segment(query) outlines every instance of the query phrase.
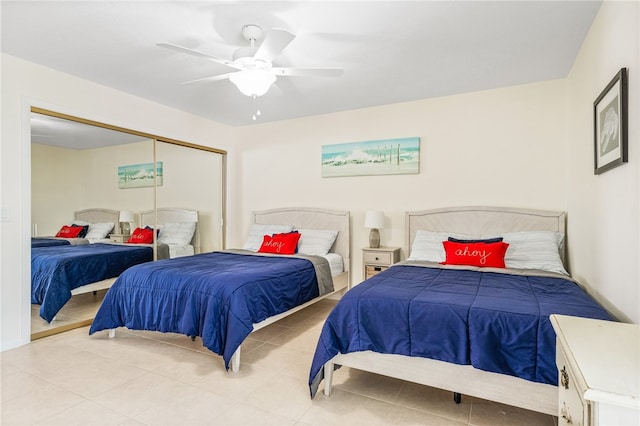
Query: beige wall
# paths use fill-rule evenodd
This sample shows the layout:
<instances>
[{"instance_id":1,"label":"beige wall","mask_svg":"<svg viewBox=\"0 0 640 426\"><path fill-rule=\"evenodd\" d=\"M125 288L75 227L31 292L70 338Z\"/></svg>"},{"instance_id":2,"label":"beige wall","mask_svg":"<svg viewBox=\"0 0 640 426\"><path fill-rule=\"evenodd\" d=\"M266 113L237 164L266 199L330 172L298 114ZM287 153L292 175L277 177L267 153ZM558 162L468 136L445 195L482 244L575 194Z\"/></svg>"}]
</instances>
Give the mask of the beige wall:
<instances>
[{"instance_id":1,"label":"beige wall","mask_svg":"<svg viewBox=\"0 0 640 426\"><path fill-rule=\"evenodd\" d=\"M62 224L66 224L73 219L73 212L81 209L83 196L81 192L83 179L80 167L75 167L74 165L82 164L80 151L52 147L47 145L32 144L31 149L31 160L32 168L31 183L32 205L32 224L37 228L32 228L33 235L55 235Z\"/></svg>"},{"instance_id":2,"label":"beige wall","mask_svg":"<svg viewBox=\"0 0 640 426\"><path fill-rule=\"evenodd\" d=\"M313 117L238 129L238 139L241 150L241 165L237 179L241 184L240 211L245 212L294 204L349 210L352 215L352 279L355 284L362 279L361 248L367 246L369 230L363 227L365 211L371 209L384 211L388 222L381 232L381 244L388 246L404 246L404 211L461 205L495 205L565 210L565 154L565 81L560 80L508 88ZM406 175L322 178L320 167L322 145L408 136L420 136L420 174ZM241 227L235 235L245 235L250 217L245 213Z\"/></svg>"},{"instance_id":3,"label":"beige wall","mask_svg":"<svg viewBox=\"0 0 640 426\"><path fill-rule=\"evenodd\" d=\"M640 214L639 207L640 185L640 133L639 128L640 106L640 4L636 1L605 1L600 9L567 80L568 92L567 118L568 128L568 161L566 166L568 222L568 232L570 236L569 257L572 270L577 279L588 287L598 298L623 319L640 323ZM629 117L628 138L629 162L600 175L593 175L593 102L622 66L628 68Z\"/></svg>"},{"instance_id":4,"label":"beige wall","mask_svg":"<svg viewBox=\"0 0 640 426\"><path fill-rule=\"evenodd\" d=\"M404 211L456 205L503 205L568 211L568 249L570 270L595 297L622 320L640 323L640 148L639 144L640 14L638 2L605 1L595 20L568 79L308 118L239 129L238 139L242 149L241 164L236 177L240 186L239 211L245 212L234 235L244 235L248 229L249 211L292 204L345 209L352 212L352 267L354 284L361 279L361 248L367 246L368 230L363 227L365 210L384 210L388 223L381 231L382 245L404 246ZM321 145L417 135L421 138L420 175L375 176L322 179L320 172ZM629 68L629 163L598 176L593 175L593 101L621 67Z\"/></svg>"},{"instance_id":5,"label":"beige wall","mask_svg":"<svg viewBox=\"0 0 640 426\"><path fill-rule=\"evenodd\" d=\"M153 139L119 146L78 151L36 144L32 144L32 220L40 236L55 235L61 226L72 221L76 210L92 208L106 208L116 210L129 210L135 213L136 221L132 226L139 225L139 212L152 209L154 205L154 193L152 187L122 189L118 188L117 171L119 166L153 162ZM222 248L221 212L220 208L222 196L222 155L196 149L160 142L156 150L157 160L163 162L163 184L157 188L157 206L183 208L199 210L200 251L218 250Z\"/></svg>"},{"instance_id":6,"label":"beige wall","mask_svg":"<svg viewBox=\"0 0 640 426\"><path fill-rule=\"evenodd\" d=\"M35 144L31 146L32 154L31 170L32 174L32 223L37 225L38 235L43 236L55 234L63 224L68 224L74 219L74 211L91 208L106 208L116 210L130 210L135 212L153 209L153 188L118 189L117 170L118 165L146 163L153 162L153 140L112 147L78 151L74 150Z\"/></svg>"}]
</instances>

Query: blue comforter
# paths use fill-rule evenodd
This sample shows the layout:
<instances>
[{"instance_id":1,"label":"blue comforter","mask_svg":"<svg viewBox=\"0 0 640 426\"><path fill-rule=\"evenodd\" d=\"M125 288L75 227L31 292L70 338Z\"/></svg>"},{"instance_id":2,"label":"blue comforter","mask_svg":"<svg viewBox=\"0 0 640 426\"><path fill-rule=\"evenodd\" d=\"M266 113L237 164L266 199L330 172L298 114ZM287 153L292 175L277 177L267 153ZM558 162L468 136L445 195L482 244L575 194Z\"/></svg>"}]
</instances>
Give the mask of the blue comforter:
<instances>
[{"instance_id":1,"label":"blue comforter","mask_svg":"<svg viewBox=\"0 0 640 426\"><path fill-rule=\"evenodd\" d=\"M253 329L253 324L304 303L320 295L314 264L308 259L284 256L267 256L221 252L213 252L193 256L164 260L131 268L121 275L107 293L88 333L125 326L130 329L180 333L190 336L201 336L204 346L223 357L227 369L233 354Z\"/></svg>"},{"instance_id":2,"label":"blue comforter","mask_svg":"<svg viewBox=\"0 0 640 426\"><path fill-rule=\"evenodd\" d=\"M31 248L42 247L58 246L65 245L70 245L69 241L62 239L41 237L37 238L31 238Z\"/></svg>"},{"instance_id":3,"label":"blue comforter","mask_svg":"<svg viewBox=\"0 0 640 426\"><path fill-rule=\"evenodd\" d=\"M71 297L71 290L90 283L116 277L128 268L139 263L153 261L153 249L149 247L141 247L107 244L88 244L84 245L72 245L31 248L31 303L40 304L40 316L49 323Z\"/></svg>"},{"instance_id":4,"label":"blue comforter","mask_svg":"<svg viewBox=\"0 0 640 426\"><path fill-rule=\"evenodd\" d=\"M610 320L609 314L574 282L557 274L550 275L527 275L454 268L425 267L404 264L393 266L356 286L346 293L328 317L323 327L311 366L309 381L312 398L323 376L322 366L337 354L368 350L376 352L429 358L457 364L471 365L479 369L518 377L531 381L557 385L557 372L555 361L555 335L549 320L549 314L561 314Z\"/></svg>"}]
</instances>

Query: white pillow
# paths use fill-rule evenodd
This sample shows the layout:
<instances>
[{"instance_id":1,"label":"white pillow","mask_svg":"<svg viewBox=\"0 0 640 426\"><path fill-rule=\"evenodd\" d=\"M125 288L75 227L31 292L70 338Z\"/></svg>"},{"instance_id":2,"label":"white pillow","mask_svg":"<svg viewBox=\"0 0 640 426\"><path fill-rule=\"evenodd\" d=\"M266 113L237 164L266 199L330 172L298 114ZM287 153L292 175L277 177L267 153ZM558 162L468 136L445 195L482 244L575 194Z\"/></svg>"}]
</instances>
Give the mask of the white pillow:
<instances>
[{"instance_id":1,"label":"white pillow","mask_svg":"<svg viewBox=\"0 0 640 426\"><path fill-rule=\"evenodd\" d=\"M292 225L264 224L252 224L248 235L242 248L246 250L257 252L261 245L262 244L264 235L270 235L280 233L292 232Z\"/></svg>"},{"instance_id":2,"label":"white pillow","mask_svg":"<svg viewBox=\"0 0 640 426\"><path fill-rule=\"evenodd\" d=\"M505 265L508 268L525 269L534 269L548 271L568 275L564 267L559 254L564 240L564 235L560 233L548 231L530 231L528 232L502 233L503 241L509 244L505 257Z\"/></svg>"},{"instance_id":3,"label":"white pillow","mask_svg":"<svg viewBox=\"0 0 640 426\"><path fill-rule=\"evenodd\" d=\"M159 226L158 243L163 244L181 245L182 246L190 244L194 234L196 225L196 222L178 222L176 223L167 223Z\"/></svg>"},{"instance_id":4,"label":"white pillow","mask_svg":"<svg viewBox=\"0 0 640 426\"><path fill-rule=\"evenodd\" d=\"M109 233L113 230L114 226L114 222L109 222L105 223L97 223L89 224L88 232L85 236L85 238L90 240L95 239L102 239L106 238ZM82 221L74 221L74 223L84 226L80 222Z\"/></svg>"},{"instance_id":5,"label":"white pillow","mask_svg":"<svg viewBox=\"0 0 640 426\"><path fill-rule=\"evenodd\" d=\"M298 253L309 255L326 255L330 250L338 235L338 231L332 230L302 229L298 229L298 231L301 235L298 245Z\"/></svg>"},{"instance_id":6,"label":"white pillow","mask_svg":"<svg viewBox=\"0 0 640 426\"><path fill-rule=\"evenodd\" d=\"M436 262L440 263L445 261L445 254L444 247L442 243L450 237L461 239L480 239L482 237L463 234L459 234L427 231L425 230L417 230L411 249L411 253L407 260L424 261Z\"/></svg>"}]
</instances>

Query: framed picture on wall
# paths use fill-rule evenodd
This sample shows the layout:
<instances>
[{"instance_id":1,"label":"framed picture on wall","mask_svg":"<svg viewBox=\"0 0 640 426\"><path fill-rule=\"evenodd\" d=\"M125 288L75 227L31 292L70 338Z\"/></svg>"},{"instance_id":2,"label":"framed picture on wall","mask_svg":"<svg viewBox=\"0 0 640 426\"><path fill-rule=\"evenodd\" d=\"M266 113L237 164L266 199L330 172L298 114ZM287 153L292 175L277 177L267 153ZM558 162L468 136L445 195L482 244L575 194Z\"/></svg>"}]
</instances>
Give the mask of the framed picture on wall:
<instances>
[{"instance_id":1,"label":"framed picture on wall","mask_svg":"<svg viewBox=\"0 0 640 426\"><path fill-rule=\"evenodd\" d=\"M420 137L406 137L393 139L373 140L327 145L322 146L322 159L321 163L322 177L360 176L369 175L414 174L419 173Z\"/></svg>"},{"instance_id":2,"label":"framed picture on wall","mask_svg":"<svg viewBox=\"0 0 640 426\"><path fill-rule=\"evenodd\" d=\"M603 173L628 161L627 147L628 143L627 138L628 115L627 108L627 68L622 68L609 83L594 102L594 171L596 175Z\"/></svg>"}]
</instances>

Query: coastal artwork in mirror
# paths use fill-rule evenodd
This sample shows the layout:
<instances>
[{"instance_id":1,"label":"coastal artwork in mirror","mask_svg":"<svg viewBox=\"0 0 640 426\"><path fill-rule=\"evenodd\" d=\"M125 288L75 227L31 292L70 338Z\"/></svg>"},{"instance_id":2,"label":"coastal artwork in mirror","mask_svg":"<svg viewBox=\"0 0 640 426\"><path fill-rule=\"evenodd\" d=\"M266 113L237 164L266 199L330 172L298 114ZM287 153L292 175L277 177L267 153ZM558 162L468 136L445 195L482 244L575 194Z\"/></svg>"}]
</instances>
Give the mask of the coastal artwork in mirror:
<instances>
[{"instance_id":1,"label":"coastal artwork in mirror","mask_svg":"<svg viewBox=\"0 0 640 426\"><path fill-rule=\"evenodd\" d=\"M118 167L118 184L121 189L129 188L150 187L154 186L154 176L155 178L155 186L162 186L163 182L163 162L155 162L156 166L155 177L154 174L154 163L137 164Z\"/></svg>"}]
</instances>

